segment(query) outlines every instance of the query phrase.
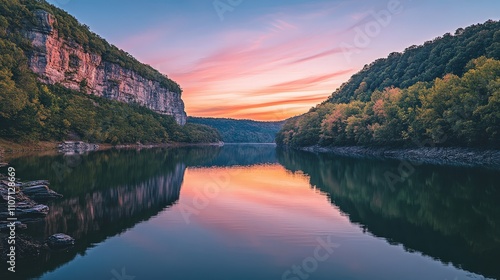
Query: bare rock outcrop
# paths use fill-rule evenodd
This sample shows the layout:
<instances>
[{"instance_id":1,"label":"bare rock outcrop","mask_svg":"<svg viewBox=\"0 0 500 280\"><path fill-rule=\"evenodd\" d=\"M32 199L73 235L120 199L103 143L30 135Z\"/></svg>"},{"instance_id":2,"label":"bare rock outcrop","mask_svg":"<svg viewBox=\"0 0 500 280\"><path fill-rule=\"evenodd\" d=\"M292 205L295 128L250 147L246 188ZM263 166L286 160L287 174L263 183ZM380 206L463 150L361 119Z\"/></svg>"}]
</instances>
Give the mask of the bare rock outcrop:
<instances>
[{"instance_id":1,"label":"bare rock outcrop","mask_svg":"<svg viewBox=\"0 0 500 280\"><path fill-rule=\"evenodd\" d=\"M182 125L186 124L187 116L184 110L184 105L180 92L173 92L163 86L158 82L145 78L136 72L106 60L100 55L85 51L83 47L73 41L62 38L54 27L56 20L51 14L43 10L37 10L34 12L37 20L37 24L25 32L27 37L32 43L34 50L28 57L30 69L37 74L42 82L49 84L60 84L67 88L75 90L81 90L91 94L127 103L139 104L161 114L173 116L177 122Z\"/></svg>"}]
</instances>

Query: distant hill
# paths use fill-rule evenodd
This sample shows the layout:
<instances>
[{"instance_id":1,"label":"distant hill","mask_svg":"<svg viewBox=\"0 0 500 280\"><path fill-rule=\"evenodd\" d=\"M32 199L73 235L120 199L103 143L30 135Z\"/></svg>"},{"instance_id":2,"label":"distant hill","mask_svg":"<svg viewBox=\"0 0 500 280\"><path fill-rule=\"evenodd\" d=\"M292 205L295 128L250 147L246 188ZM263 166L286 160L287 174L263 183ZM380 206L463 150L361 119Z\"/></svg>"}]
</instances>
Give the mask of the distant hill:
<instances>
[{"instance_id":1,"label":"distant hill","mask_svg":"<svg viewBox=\"0 0 500 280\"><path fill-rule=\"evenodd\" d=\"M288 120L278 134L276 140L278 145L301 147L318 145L323 146L354 146L358 145L403 146L416 146L427 145L477 147L500 147L500 22L490 20L482 24L478 24L465 28L459 28L454 35L446 34L420 46L411 46L402 53L392 53L386 58L377 60L366 66L338 89L324 102L302 115Z\"/></svg>"},{"instance_id":2,"label":"distant hill","mask_svg":"<svg viewBox=\"0 0 500 280\"><path fill-rule=\"evenodd\" d=\"M218 130L224 142L229 143L274 143L276 134L283 125L284 121L267 122L248 120L240 120L225 118L210 118L188 117L188 123L206 125L214 128Z\"/></svg>"}]
</instances>

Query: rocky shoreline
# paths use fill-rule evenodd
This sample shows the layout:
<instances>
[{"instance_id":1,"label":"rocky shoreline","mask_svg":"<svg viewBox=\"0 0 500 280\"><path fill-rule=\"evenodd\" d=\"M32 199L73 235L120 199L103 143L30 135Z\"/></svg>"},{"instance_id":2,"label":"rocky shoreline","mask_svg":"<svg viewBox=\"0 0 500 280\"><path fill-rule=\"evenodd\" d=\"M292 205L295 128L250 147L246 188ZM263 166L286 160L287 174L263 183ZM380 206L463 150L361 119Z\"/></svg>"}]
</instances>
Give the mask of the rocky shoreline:
<instances>
[{"instance_id":1,"label":"rocky shoreline","mask_svg":"<svg viewBox=\"0 0 500 280\"><path fill-rule=\"evenodd\" d=\"M301 148L300 150L317 153L328 153L346 157L361 158L370 158L383 159L402 160L421 163L439 165L461 166L466 167L480 167L492 169L500 169L500 150L472 149L473 148L433 147L408 148L363 147L359 146L326 147L313 146Z\"/></svg>"},{"instance_id":2,"label":"rocky shoreline","mask_svg":"<svg viewBox=\"0 0 500 280\"><path fill-rule=\"evenodd\" d=\"M106 150L111 149L138 149L161 148L165 148L207 146L224 146L225 142L207 143L170 143L148 144L137 143L133 144L114 145L98 143L88 143L80 141L49 142L45 142L43 147L37 147L36 145L28 143L23 144L21 143L17 143L15 148L11 147L13 142L8 143L4 141L6 147L2 147L2 143L0 143L0 158L3 156L7 158L11 158L23 155L39 155L43 153L52 155L57 153L70 155L73 154L84 154L89 152Z\"/></svg>"},{"instance_id":3,"label":"rocky shoreline","mask_svg":"<svg viewBox=\"0 0 500 280\"><path fill-rule=\"evenodd\" d=\"M52 249L57 249L67 247L74 244L74 239L64 234L58 233L50 236L44 243L34 239L29 235L23 233L30 225L38 222L45 218L50 210L48 206L42 203L62 197L62 196L48 187L50 183L44 180L25 182L20 181L16 178L13 183L10 178L0 173L0 251L2 254L0 260L3 260L10 253L12 243L9 242L13 232L18 232L14 235L15 245L15 259L23 259L37 256ZM9 206L13 198L15 202L15 206L13 211ZM16 217L15 221L9 220L10 217ZM5 163L1 163L0 166L9 166Z\"/></svg>"},{"instance_id":4,"label":"rocky shoreline","mask_svg":"<svg viewBox=\"0 0 500 280\"><path fill-rule=\"evenodd\" d=\"M96 151L100 148L98 144L88 143L80 141L65 141L58 145L58 150L60 153L71 154L80 154L92 151Z\"/></svg>"}]
</instances>

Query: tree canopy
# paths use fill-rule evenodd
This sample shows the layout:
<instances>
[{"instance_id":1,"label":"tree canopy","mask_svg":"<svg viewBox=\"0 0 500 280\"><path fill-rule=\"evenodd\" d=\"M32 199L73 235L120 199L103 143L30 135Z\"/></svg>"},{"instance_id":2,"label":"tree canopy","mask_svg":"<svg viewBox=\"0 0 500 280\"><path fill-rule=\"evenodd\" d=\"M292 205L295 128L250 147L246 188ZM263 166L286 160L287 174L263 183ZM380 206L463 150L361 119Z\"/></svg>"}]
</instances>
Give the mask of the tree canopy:
<instances>
[{"instance_id":1,"label":"tree canopy","mask_svg":"<svg viewBox=\"0 0 500 280\"><path fill-rule=\"evenodd\" d=\"M273 143L276 134L282 126L283 121L271 122L262 122L250 120L240 120L224 118L210 118L188 117L188 123L201 124L215 128L220 134L224 142L231 143Z\"/></svg>"},{"instance_id":2,"label":"tree canopy","mask_svg":"<svg viewBox=\"0 0 500 280\"><path fill-rule=\"evenodd\" d=\"M485 147L500 147L500 52L500 22L488 21L483 24L457 30L455 35L447 34L418 47L414 46L409 48L403 53L394 53L367 66L339 88L329 99L313 108L307 113L287 121L275 139L278 144L296 147L313 146L354 145L417 146L428 144L444 146Z\"/></svg>"},{"instance_id":3,"label":"tree canopy","mask_svg":"<svg viewBox=\"0 0 500 280\"><path fill-rule=\"evenodd\" d=\"M406 88L418 82L431 82L436 78L441 78L447 74L454 74L461 77L467 70L466 65L470 61L481 56L485 56L491 58L500 59L500 21L490 20L482 24L475 24L464 29L462 28L457 29L454 35L449 33L426 42L420 46L409 46L403 53L393 52L386 58L377 59L370 64L364 66L362 70L355 74L335 91L326 102L337 103L347 103L354 100L369 101L372 92L393 86L393 87Z\"/></svg>"}]
</instances>

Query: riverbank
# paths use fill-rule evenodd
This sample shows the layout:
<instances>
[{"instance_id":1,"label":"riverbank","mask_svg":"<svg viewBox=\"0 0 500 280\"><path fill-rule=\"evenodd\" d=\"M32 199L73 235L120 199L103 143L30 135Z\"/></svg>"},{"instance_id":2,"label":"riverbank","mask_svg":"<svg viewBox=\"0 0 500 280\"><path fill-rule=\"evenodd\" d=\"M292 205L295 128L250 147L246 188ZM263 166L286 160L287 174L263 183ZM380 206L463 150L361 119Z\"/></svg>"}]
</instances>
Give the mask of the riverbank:
<instances>
[{"instance_id":1,"label":"riverbank","mask_svg":"<svg viewBox=\"0 0 500 280\"><path fill-rule=\"evenodd\" d=\"M10 153L15 152L40 152L53 150L57 149L58 142L39 142L33 143L29 142L19 143L2 139L0 139L0 154Z\"/></svg>"},{"instance_id":2,"label":"riverbank","mask_svg":"<svg viewBox=\"0 0 500 280\"><path fill-rule=\"evenodd\" d=\"M65 149L61 149L61 143L66 143L60 141L48 142L50 141L31 143L27 142L23 143L18 143L10 141L4 139L0 139L0 158L10 159L13 157L25 156L34 154L39 155L52 155L60 153L64 153ZM223 146L224 142L218 142L216 143L171 143L149 144L143 144L142 143L117 145L105 144L98 143L89 145L95 145L96 149L80 149L83 151L98 151L112 149L137 149L160 148L186 147L189 146ZM88 144L82 142L84 147ZM78 141L70 143L79 143Z\"/></svg>"},{"instance_id":3,"label":"riverbank","mask_svg":"<svg viewBox=\"0 0 500 280\"><path fill-rule=\"evenodd\" d=\"M500 169L500 150L472 149L474 148L436 147L406 148L361 147L356 146L334 147L328 147L312 146L300 148L300 150L317 153L328 153L346 157L361 158L370 158L400 160L429 164L458 166L471 167L480 167L494 169Z\"/></svg>"}]
</instances>

